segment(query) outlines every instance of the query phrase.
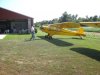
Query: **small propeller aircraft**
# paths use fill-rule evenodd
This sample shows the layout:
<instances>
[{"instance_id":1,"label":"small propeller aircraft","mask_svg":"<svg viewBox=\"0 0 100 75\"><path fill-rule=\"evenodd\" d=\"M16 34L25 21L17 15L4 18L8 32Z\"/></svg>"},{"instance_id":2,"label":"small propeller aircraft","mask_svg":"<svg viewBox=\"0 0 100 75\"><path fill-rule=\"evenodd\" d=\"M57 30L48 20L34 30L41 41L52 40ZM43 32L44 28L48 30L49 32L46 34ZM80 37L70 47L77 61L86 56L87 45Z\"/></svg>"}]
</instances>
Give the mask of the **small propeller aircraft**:
<instances>
[{"instance_id":1,"label":"small propeller aircraft","mask_svg":"<svg viewBox=\"0 0 100 75\"><path fill-rule=\"evenodd\" d=\"M62 35L75 36L79 36L82 40L82 36L86 36L86 35L83 28L81 27L84 26L89 26L96 27L100 27L100 22L82 22L78 23L70 22L62 22L64 23L60 23L45 25L43 25L40 29L44 32L48 33L48 35L45 35L45 39L46 38L52 39L52 36L55 35ZM76 31L73 31L68 29L69 28L80 28Z\"/></svg>"}]
</instances>

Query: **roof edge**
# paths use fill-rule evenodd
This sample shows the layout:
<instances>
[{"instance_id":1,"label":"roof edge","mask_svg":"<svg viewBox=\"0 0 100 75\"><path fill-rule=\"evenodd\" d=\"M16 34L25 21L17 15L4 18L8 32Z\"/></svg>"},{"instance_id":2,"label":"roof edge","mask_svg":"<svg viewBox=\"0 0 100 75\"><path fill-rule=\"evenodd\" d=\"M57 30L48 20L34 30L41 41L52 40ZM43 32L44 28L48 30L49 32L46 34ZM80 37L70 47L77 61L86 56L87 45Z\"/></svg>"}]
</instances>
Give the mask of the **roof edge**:
<instances>
[{"instance_id":1,"label":"roof edge","mask_svg":"<svg viewBox=\"0 0 100 75\"><path fill-rule=\"evenodd\" d=\"M1 7L0 8L1 9L12 12L13 13L24 16L28 18L34 19L35 18L22 14L11 10Z\"/></svg>"}]
</instances>

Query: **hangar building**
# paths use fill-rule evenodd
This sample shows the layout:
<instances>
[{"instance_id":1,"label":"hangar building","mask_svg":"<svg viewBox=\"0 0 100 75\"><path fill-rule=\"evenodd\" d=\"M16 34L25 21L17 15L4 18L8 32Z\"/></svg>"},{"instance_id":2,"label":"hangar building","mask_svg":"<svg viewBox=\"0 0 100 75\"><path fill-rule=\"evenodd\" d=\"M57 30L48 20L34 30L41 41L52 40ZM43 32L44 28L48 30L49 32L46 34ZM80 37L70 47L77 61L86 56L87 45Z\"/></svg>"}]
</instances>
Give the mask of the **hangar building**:
<instances>
[{"instance_id":1,"label":"hangar building","mask_svg":"<svg viewBox=\"0 0 100 75\"><path fill-rule=\"evenodd\" d=\"M21 14L7 9L3 8L0 7L0 33L7 33L8 30L10 34L11 33L29 33L31 26L34 25L34 18L27 16Z\"/></svg>"}]
</instances>

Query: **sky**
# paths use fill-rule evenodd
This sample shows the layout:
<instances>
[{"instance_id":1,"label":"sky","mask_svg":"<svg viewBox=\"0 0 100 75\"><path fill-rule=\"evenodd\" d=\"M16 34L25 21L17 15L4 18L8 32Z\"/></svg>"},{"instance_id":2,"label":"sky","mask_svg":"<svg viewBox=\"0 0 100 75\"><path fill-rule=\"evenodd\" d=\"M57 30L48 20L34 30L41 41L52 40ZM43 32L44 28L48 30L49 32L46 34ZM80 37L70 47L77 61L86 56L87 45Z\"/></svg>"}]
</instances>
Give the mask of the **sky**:
<instances>
[{"instance_id":1,"label":"sky","mask_svg":"<svg viewBox=\"0 0 100 75\"><path fill-rule=\"evenodd\" d=\"M62 15L65 11L69 14L75 15L78 14L78 17L82 17L91 16L97 15L100 16L100 0L0 0L0 7L1 7L17 12L23 14L27 16L33 17L34 18L34 22L37 22L45 20L52 20L52 19L61 17Z\"/></svg>"}]
</instances>

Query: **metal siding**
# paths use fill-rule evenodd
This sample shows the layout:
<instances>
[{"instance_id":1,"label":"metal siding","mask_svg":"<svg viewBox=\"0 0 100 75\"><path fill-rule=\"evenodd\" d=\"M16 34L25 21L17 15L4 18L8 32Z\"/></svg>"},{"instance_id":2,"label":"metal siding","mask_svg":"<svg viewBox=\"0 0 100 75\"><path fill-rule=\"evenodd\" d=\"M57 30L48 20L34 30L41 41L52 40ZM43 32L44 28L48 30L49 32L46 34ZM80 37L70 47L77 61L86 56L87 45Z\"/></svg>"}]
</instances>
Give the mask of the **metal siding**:
<instances>
[{"instance_id":1,"label":"metal siding","mask_svg":"<svg viewBox=\"0 0 100 75\"><path fill-rule=\"evenodd\" d=\"M32 17L30 17L17 13L6 9L0 8L0 19L3 20L7 19L7 20L20 19L28 19L28 18L32 19Z\"/></svg>"},{"instance_id":2,"label":"metal siding","mask_svg":"<svg viewBox=\"0 0 100 75\"><path fill-rule=\"evenodd\" d=\"M29 31L31 27L31 26L35 24L33 23L34 21L32 20L35 20L31 17L26 16L12 11L5 9L0 7L0 21L11 21L15 20L13 21L20 20L27 20L27 26Z\"/></svg>"}]
</instances>

